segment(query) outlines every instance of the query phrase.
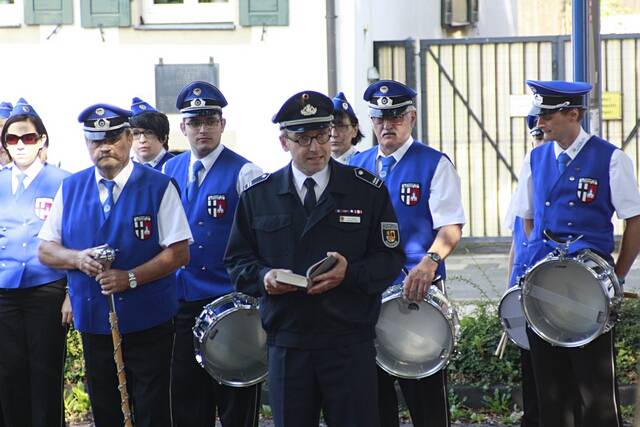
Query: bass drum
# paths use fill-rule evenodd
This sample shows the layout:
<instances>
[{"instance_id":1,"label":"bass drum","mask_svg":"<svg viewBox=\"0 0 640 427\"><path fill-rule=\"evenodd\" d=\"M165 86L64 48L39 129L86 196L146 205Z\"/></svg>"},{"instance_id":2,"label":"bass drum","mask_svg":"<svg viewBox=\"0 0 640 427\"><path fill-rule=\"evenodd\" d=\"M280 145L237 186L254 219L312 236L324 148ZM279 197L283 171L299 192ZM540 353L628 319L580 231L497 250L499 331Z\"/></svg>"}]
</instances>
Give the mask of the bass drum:
<instances>
[{"instance_id":1,"label":"bass drum","mask_svg":"<svg viewBox=\"0 0 640 427\"><path fill-rule=\"evenodd\" d=\"M567 257L550 254L527 271L522 282L522 304L525 316L532 330L543 339L554 345L562 347L575 347L584 346L612 328L617 321L619 308L623 297L623 293L613 269L605 260L590 250L583 250L574 257Z\"/></svg>"},{"instance_id":2,"label":"bass drum","mask_svg":"<svg viewBox=\"0 0 640 427\"><path fill-rule=\"evenodd\" d=\"M526 319L524 315L521 301L521 290L520 286L513 286L505 292L500 302L498 309L499 318L508 337L513 342L519 347L526 350L530 350L528 338L526 332Z\"/></svg>"},{"instance_id":3,"label":"bass drum","mask_svg":"<svg viewBox=\"0 0 640 427\"><path fill-rule=\"evenodd\" d=\"M381 368L392 375L402 378L419 379L434 374L446 366L452 356L459 334L459 320L455 310L446 297L436 286L431 285L423 301L416 303L405 300L402 295L403 283L389 287L383 294L381 312L376 327L376 339L375 343L377 351L376 361Z\"/></svg>"},{"instance_id":4,"label":"bass drum","mask_svg":"<svg viewBox=\"0 0 640 427\"><path fill-rule=\"evenodd\" d=\"M263 381L267 375L267 363L266 334L261 325L258 299L239 293L232 293L221 297L204 307L193 328L195 356L197 362L216 380L225 385L235 387L247 387Z\"/></svg>"}]
</instances>

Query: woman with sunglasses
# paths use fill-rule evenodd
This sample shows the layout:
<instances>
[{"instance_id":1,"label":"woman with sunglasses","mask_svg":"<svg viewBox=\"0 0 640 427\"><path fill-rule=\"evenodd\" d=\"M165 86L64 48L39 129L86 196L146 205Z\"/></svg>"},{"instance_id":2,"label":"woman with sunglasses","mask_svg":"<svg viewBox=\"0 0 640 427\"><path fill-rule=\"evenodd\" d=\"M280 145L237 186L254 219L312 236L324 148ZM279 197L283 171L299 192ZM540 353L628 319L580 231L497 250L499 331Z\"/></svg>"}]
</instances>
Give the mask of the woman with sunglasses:
<instances>
[{"instance_id":1,"label":"woman with sunglasses","mask_svg":"<svg viewBox=\"0 0 640 427\"><path fill-rule=\"evenodd\" d=\"M39 244L38 233L49 213L54 197L67 173L49 164L43 164L39 156L47 141L47 131L41 119L24 99L20 99L11 113L0 133L0 141L13 160L9 167L0 171L0 402L6 426L64 426L63 402L62 393L66 326L71 322L71 306L65 290L66 280L64 272L48 268L39 262L37 252Z\"/></svg>"}]
</instances>

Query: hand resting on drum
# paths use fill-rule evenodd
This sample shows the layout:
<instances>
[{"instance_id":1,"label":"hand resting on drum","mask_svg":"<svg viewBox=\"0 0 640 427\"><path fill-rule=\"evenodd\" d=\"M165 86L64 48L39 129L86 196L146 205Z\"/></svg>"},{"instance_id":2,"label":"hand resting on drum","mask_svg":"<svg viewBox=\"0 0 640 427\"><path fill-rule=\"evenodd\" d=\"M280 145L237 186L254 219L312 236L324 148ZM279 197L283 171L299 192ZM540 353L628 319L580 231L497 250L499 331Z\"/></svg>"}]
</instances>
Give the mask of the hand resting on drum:
<instances>
[{"instance_id":1,"label":"hand resting on drum","mask_svg":"<svg viewBox=\"0 0 640 427\"><path fill-rule=\"evenodd\" d=\"M417 302L422 301L435 277L438 264L433 261L429 258L425 257L415 267L411 269L404 282L403 293L404 298L410 301Z\"/></svg>"}]
</instances>

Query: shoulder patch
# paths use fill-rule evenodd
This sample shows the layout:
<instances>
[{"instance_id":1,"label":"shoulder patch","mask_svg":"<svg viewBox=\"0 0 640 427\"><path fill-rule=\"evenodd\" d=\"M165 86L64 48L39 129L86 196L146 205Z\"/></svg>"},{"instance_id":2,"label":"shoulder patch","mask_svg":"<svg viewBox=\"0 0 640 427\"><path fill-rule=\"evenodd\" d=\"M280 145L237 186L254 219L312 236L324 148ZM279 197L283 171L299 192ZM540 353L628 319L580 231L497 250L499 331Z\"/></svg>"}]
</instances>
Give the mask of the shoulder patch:
<instances>
[{"instance_id":1,"label":"shoulder patch","mask_svg":"<svg viewBox=\"0 0 640 427\"><path fill-rule=\"evenodd\" d=\"M270 174L271 173L263 173L263 174L253 179L252 181L245 185L245 187L243 191L248 189L267 180L269 178Z\"/></svg>"},{"instance_id":2,"label":"shoulder patch","mask_svg":"<svg viewBox=\"0 0 640 427\"><path fill-rule=\"evenodd\" d=\"M383 181L378 177L367 170L362 168L355 168L354 171L356 177L364 181L377 188L381 188Z\"/></svg>"}]
</instances>

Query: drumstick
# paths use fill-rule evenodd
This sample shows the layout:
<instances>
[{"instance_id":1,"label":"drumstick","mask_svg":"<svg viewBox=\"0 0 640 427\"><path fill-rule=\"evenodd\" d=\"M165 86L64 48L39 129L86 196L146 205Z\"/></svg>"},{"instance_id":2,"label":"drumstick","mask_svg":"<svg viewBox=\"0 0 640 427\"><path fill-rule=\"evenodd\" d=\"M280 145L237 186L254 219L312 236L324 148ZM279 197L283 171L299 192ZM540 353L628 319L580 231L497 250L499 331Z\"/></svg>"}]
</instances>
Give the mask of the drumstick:
<instances>
[{"instance_id":1,"label":"drumstick","mask_svg":"<svg viewBox=\"0 0 640 427\"><path fill-rule=\"evenodd\" d=\"M500 353L498 357L500 360L502 359L506 350L509 341L506 337L505 339L502 346Z\"/></svg>"},{"instance_id":2,"label":"drumstick","mask_svg":"<svg viewBox=\"0 0 640 427\"><path fill-rule=\"evenodd\" d=\"M507 339L506 332L503 331L498 344L495 351L494 356L500 356L501 349L505 340Z\"/></svg>"},{"instance_id":3,"label":"drumstick","mask_svg":"<svg viewBox=\"0 0 640 427\"><path fill-rule=\"evenodd\" d=\"M623 293L623 297L625 298L634 299L638 299L640 298L640 294L635 292L625 291Z\"/></svg>"}]
</instances>

